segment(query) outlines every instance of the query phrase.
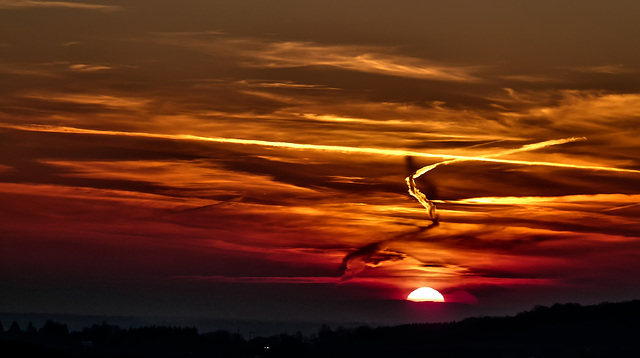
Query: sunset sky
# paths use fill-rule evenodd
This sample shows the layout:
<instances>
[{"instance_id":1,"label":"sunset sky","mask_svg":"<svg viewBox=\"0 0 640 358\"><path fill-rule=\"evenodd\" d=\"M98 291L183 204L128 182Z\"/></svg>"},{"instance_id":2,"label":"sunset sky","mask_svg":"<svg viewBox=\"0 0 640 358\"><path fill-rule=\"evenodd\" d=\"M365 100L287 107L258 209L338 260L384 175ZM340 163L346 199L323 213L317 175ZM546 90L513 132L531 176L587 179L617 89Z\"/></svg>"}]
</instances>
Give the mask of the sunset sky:
<instances>
[{"instance_id":1,"label":"sunset sky","mask_svg":"<svg viewBox=\"0 0 640 358\"><path fill-rule=\"evenodd\" d=\"M414 289L425 285L439 290L447 301L477 313L514 312L559 302L596 303L640 298L640 4L637 0L525 1L234 0L59 1L0 0L0 311L132 315L174 315L259 319L351 319L391 322L379 302L401 302ZM410 194L405 178L424 166L431 170L415 176L415 187L436 205L439 222L432 222L427 209ZM415 316L415 321L430 320L429 309Z\"/></svg>"}]
</instances>

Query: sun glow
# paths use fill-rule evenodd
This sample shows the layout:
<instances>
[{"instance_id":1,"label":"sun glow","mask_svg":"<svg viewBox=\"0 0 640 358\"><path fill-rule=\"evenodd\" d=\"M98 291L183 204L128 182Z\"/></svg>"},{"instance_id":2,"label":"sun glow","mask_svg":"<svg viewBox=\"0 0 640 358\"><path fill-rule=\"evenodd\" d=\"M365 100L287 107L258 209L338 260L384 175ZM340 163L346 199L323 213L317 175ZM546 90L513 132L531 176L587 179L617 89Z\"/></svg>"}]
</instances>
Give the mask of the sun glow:
<instances>
[{"instance_id":1,"label":"sun glow","mask_svg":"<svg viewBox=\"0 0 640 358\"><path fill-rule=\"evenodd\" d=\"M432 288L428 287L421 287L411 292L408 296L407 300L418 302L446 302L442 294L436 290Z\"/></svg>"}]
</instances>

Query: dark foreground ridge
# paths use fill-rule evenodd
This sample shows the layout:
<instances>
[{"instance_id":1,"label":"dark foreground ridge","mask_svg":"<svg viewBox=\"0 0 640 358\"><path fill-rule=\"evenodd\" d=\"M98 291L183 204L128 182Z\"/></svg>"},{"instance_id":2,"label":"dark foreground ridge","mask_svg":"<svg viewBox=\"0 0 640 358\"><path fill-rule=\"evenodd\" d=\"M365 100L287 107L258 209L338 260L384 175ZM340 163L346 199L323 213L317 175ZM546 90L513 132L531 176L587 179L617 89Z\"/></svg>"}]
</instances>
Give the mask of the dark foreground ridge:
<instances>
[{"instance_id":1,"label":"dark foreground ridge","mask_svg":"<svg viewBox=\"0 0 640 358\"><path fill-rule=\"evenodd\" d=\"M247 340L239 334L222 331L201 334L194 328L155 326L124 329L105 323L70 332L65 324L48 321L39 329L30 324L23 330L15 321L7 327L0 325L0 357L32 356L43 357L93 357L97 358L120 357L358 357L584 357L640 357L640 300L626 302L583 306L576 304L557 304L551 307L538 306L532 310L508 317L483 317L469 318L459 322L403 325L392 327L331 328L323 325L317 334L309 336L283 334Z\"/></svg>"}]
</instances>

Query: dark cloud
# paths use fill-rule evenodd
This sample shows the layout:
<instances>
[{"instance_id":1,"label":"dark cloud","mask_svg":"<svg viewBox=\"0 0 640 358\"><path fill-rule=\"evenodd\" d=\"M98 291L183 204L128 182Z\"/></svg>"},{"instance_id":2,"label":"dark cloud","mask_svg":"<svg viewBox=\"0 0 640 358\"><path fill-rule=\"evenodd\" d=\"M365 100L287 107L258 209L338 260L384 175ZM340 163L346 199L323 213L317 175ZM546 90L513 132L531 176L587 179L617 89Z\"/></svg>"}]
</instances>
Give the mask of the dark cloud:
<instances>
[{"instance_id":1,"label":"dark cloud","mask_svg":"<svg viewBox=\"0 0 640 358\"><path fill-rule=\"evenodd\" d=\"M424 232L435 228L439 225L437 221L425 227L421 227L414 231L401 234L394 237L366 245L350 253L343 258L340 270L344 272L341 278L346 280L355 277L367 267L375 267L387 262L401 261L410 256L406 253L400 252L388 249L389 244L397 241L414 240L418 240Z\"/></svg>"}]
</instances>

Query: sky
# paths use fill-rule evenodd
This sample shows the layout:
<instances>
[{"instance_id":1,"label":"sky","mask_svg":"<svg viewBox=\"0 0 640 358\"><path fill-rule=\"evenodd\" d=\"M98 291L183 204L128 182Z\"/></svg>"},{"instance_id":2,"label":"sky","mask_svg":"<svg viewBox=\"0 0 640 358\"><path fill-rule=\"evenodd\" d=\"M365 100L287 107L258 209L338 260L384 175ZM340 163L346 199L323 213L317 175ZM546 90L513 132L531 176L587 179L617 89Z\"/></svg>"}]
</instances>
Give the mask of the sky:
<instances>
[{"instance_id":1,"label":"sky","mask_svg":"<svg viewBox=\"0 0 640 358\"><path fill-rule=\"evenodd\" d=\"M0 311L93 314L185 316L285 320L357 320L387 323L456 319L469 314L513 313L540 305L569 302L586 304L634 299L640 297L640 60L640 3L635 0L446 1L376 0L317 1L251 0L58 1L0 0ZM406 304L406 295L422 285L442 292L446 304Z\"/></svg>"}]
</instances>

